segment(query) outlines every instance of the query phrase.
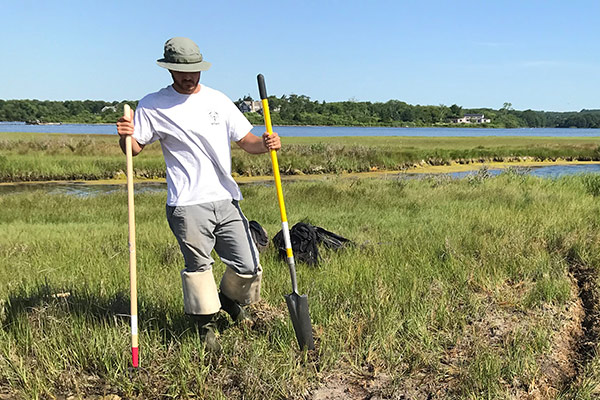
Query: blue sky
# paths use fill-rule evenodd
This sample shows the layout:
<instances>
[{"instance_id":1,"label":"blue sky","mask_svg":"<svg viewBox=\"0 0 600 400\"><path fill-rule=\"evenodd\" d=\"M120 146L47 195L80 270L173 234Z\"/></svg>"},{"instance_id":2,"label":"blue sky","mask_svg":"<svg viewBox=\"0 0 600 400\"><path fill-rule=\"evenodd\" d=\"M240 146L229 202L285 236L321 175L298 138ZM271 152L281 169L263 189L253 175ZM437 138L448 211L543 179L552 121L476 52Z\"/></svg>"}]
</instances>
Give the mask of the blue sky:
<instances>
[{"instance_id":1,"label":"blue sky","mask_svg":"<svg viewBox=\"0 0 600 400\"><path fill-rule=\"evenodd\" d=\"M0 99L81 100L136 100L171 83L169 73L154 63L162 55L164 42L172 36L187 36L197 42L205 58L214 65L202 75L202 83L222 91L234 100L247 94L257 99L256 74L265 74L269 95L304 94L314 100L331 102L350 100L380 102L396 99L412 104L499 108L507 101L517 110L575 111L600 108L600 22L600 1L513 0L493 1L336 1L173 1L113 1L60 1L2 0L0 6L3 22L0 26L2 61L0 65Z\"/></svg>"}]
</instances>

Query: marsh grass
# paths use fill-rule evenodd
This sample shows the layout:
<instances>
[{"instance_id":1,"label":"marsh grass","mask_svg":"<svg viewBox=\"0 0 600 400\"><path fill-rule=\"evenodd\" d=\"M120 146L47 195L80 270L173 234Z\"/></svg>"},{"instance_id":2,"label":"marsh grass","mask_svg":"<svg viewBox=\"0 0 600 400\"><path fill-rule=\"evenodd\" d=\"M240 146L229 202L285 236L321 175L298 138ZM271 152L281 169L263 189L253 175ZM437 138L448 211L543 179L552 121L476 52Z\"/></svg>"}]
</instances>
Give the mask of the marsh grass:
<instances>
[{"instance_id":1,"label":"marsh grass","mask_svg":"<svg viewBox=\"0 0 600 400\"><path fill-rule=\"evenodd\" d=\"M129 398L236 398L259 399L310 398L310 393L328 388L327 377L340 372L358 387L378 380L385 383L375 394L389 397L409 395L419 398L506 398L538 392L566 398L595 398L600 381L593 356L577 378L560 374L551 383L544 379L545 367L562 355L576 363L580 358L575 349L557 350L553 345L577 297L570 259L594 271L600 261L597 198L589 175L542 181L514 171L492 178L482 172L476 181L430 178L419 180L386 179L331 180L290 183L284 187L290 222L306 220L352 239L356 245L341 252L326 252L319 268L298 265L299 291L307 294L318 348L313 352L299 353L282 295L291 292L287 267L272 247L261 257L265 273L262 302L251 310L258 320L255 330L234 326L223 315L220 321L223 355L206 354L192 322L183 315L179 273L183 262L164 218L164 193L136 195L141 361L144 371L129 379L129 352L127 217L125 194L112 194L83 198L33 193L0 196L0 282L0 389L21 399L114 394ZM243 185L245 214L263 224L272 238L279 229L279 217L274 188L263 185ZM224 270L218 260L214 267L218 277Z\"/></svg>"},{"instance_id":2,"label":"marsh grass","mask_svg":"<svg viewBox=\"0 0 600 400\"><path fill-rule=\"evenodd\" d=\"M324 137L320 138L284 138L284 146L279 153L281 173L290 175L353 172L363 172L375 170L400 170L413 168L418 165L448 165L453 162L465 164L476 164L492 161L516 162L526 160L540 161L560 159L570 161L600 161L600 140L593 138L560 138L468 137L432 138L410 137ZM123 156L117 144L118 139L113 135L85 135L0 133L0 182L86 179L90 180L123 178ZM232 170L234 175L246 176L269 175L271 171L270 158L249 155L233 144L232 151ZM165 178L164 163L159 144L153 144L146 147L134 164L136 176L140 178Z\"/></svg>"}]
</instances>

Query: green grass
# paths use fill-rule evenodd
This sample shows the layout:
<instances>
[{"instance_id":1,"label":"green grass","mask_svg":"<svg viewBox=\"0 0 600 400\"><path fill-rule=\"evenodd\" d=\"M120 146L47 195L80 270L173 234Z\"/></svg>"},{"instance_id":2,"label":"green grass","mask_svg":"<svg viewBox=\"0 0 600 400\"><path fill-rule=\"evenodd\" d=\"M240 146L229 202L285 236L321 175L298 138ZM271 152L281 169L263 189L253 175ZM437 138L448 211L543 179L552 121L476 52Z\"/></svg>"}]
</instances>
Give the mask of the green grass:
<instances>
[{"instance_id":1,"label":"green grass","mask_svg":"<svg viewBox=\"0 0 600 400\"><path fill-rule=\"evenodd\" d=\"M336 179L285 184L284 190L290 223L306 220L354 240L356 246L337 253L325 252L323 264L316 268L298 265L299 291L307 294L318 348L313 352L299 353L283 296L291 291L287 267L272 247L261 257L264 270L263 300L253 312L259 317L257 327L251 330L229 325L223 316L222 357L205 353L192 323L183 315L179 272L183 262L164 218L164 193L136 195L141 363L145 370L132 380L128 378L129 350L127 215L125 193L83 198L35 193L0 196L0 302L0 392L27 399L114 394L128 398L236 398L259 399L306 398L331 384L330 376L344 376L350 388L372 387L372 394L388 399L437 393L440 398L503 399L546 390L554 398L596 398L600 382L595 356L580 358L586 361L575 378L559 373L549 381L549 369L561 355L576 364L580 359L574 350L556 344L565 333L577 293L573 268L586 269L588 287L595 288L600 251L598 180L586 175L547 181L510 172L495 178L453 180L441 177L420 180ZM260 221L272 238L279 229L279 216L274 188L268 185L245 185L242 206L248 218ZM225 267L218 261L214 269L219 277Z\"/></svg>"},{"instance_id":2,"label":"green grass","mask_svg":"<svg viewBox=\"0 0 600 400\"><path fill-rule=\"evenodd\" d=\"M444 165L454 162L467 163L479 163L489 161L516 161L525 158L538 161L563 159L567 160L600 161L600 140L596 138L470 137L427 138L417 137L325 137L321 138L283 138L284 145L278 156L282 174L309 174L359 172L374 170L405 170L421 164ZM0 133L0 182L84 179L89 180L122 178L126 166L115 135L77 135L55 134ZM270 157L258 157L245 153L234 144L232 168L233 174L246 176L267 175L271 173ZM163 156L159 144L151 144L135 160L134 166L136 175L141 178L161 178L165 176Z\"/></svg>"}]
</instances>

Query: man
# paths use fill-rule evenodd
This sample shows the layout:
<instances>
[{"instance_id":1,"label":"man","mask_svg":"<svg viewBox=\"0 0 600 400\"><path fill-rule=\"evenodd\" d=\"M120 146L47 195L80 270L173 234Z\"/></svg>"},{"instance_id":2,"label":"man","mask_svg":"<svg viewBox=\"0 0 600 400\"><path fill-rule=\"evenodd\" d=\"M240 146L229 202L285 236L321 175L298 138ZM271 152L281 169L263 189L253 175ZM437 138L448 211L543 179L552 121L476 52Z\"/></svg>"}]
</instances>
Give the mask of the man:
<instances>
[{"instance_id":1,"label":"man","mask_svg":"<svg viewBox=\"0 0 600 400\"><path fill-rule=\"evenodd\" d=\"M121 148L125 151L125 137L132 135L132 152L134 156L140 153L147 144L160 140L167 169L167 189L168 193L166 211L168 223L179 243L186 267L181 272L185 313L197 319L208 349L217 351L220 347L217 341L214 318L221 308L227 312L235 322L247 319L243 306L259 301L262 272L257 250L252 240L248 223L237 202L243 198L238 186L231 176L231 140L249 153L258 154L280 149L280 140L277 134L257 136L250 133L252 126L231 101L224 94L199 83L201 71L209 70L211 64L203 60L197 45L189 38L175 37L164 43L164 58L157 60L158 65L169 70L173 81L172 85L146 96L140 101L133 118L119 118L117 125ZM214 261L210 254L213 248L227 267L217 291L212 269Z\"/></svg>"}]
</instances>

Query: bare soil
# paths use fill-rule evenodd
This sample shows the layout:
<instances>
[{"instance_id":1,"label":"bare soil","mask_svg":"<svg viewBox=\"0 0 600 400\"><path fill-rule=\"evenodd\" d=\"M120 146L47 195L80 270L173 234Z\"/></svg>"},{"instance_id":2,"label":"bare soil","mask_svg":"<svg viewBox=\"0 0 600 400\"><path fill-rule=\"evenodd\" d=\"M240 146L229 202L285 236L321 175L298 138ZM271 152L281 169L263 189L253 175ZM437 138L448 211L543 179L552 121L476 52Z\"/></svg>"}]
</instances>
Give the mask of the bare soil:
<instances>
[{"instance_id":1,"label":"bare soil","mask_svg":"<svg viewBox=\"0 0 600 400\"><path fill-rule=\"evenodd\" d=\"M493 347L504 346L514 334L533 324L558 322L557 328L552 336L549 350L535 360L539 368L534 379L524 382L517 380L501 383L505 392L515 399L539 400L552 399L576 380L578 372L593 355L590 347L598 342L598 328L591 328L597 326L599 306L596 291L589 279L592 274L583 274L574 267L575 275L572 280L572 301L562 307L546 306L542 313L520 312L504 304L491 304L483 319L473 322L461 339L443 355L440 363L443 367L442 371L421 371L393 380L388 374L365 371L358 373L344 366L324 377L322 383L312 393L311 400L358 400L373 399L420 400L461 398L460 390L465 378L467 360L472 360L477 347L488 346Z\"/></svg>"}]
</instances>

